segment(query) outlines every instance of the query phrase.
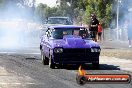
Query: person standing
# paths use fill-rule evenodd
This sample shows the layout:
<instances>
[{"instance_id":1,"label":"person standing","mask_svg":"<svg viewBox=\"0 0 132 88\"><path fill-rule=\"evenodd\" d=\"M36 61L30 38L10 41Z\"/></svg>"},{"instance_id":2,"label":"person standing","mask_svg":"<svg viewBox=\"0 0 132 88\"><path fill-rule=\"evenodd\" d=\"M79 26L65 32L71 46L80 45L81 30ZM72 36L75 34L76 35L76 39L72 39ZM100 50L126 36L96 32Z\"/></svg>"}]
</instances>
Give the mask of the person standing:
<instances>
[{"instance_id":1,"label":"person standing","mask_svg":"<svg viewBox=\"0 0 132 88\"><path fill-rule=\"evenodd\" d=\"M95 14L91 14L91 16L90 26L89 30L90 30L92 39L96 42L97 42L97 37L98 29L99 21L97 19Z\"/></svg>"},{"instance_id":2,"label":"person standing","mask_svg":"<svg viewBox=\"0 0 132 88\"><path fill-rule=\"evenodd\" d=\"M99 23L98 28L98 40L101 41L103 39L101 38L102 32L102 28L101 23Z\"/></svg>"},{"instance_id":3,"label":"person standing","mask_svg":"<svg viewBox=\"0 0 132 88\"><path fill-rule=\"evenodd\" d=\"M128 35L129 47L132 47L132 26L130 20L128 20L128 29L127 27L128 31L127 29Z\"/></svg>"}]
</instances>

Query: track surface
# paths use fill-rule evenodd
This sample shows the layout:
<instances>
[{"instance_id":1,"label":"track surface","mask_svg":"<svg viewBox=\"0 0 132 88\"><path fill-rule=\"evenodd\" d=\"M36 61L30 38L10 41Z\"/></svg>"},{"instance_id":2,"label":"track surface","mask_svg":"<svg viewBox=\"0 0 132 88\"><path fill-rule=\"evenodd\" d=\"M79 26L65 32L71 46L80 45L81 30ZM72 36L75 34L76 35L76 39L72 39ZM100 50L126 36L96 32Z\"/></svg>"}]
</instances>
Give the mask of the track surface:
<instances>
[{"instance_id":1,"label":"track surface","mask_svg":"<svg viewBox=\"0 0 132 88\"><path fill-rule=\"evenodd\" d=\"M25 47L17 49L0 49L0 88L132 88L132 83L128 84L87 84L83 86L78 85L76 82L76 76L78 67L74 66L69 66L63 69L51 69L47 66L42 65L40 58L39 46L34 46L30 47L26 46ZM100 58L100 69L98 70L93 70L90 65L85 68L87 72L87 73L100 74L122 74L120 73L131 74L132 76L132 61L130 60L116 58L112 57L102 56Z\"/></svg>"},{"instance_id":2,"label":"track surface","mask_svg":"<svg viewBox=\"0 0 132 88\"><path fill-rule=\"evenodd\" d=\"M20 46L15 46L11 48L6 48L0 47L0 88L132 88L132 82L129 84L87 84L83 86L78 85L76 82L76 76L78 68L79 67L73 66L69 66L65 68L61 69L51 69L47 66L42 65L40 57L39 44L38 45L39 41L38 37L37 39L32 38L34 39L28 39L30 43ZM98 70L94 70L89 64L88 66L84 68L89 74L93 73L94 74L121 74L123 73L132 75L132 61L131 59L127 60L127 58L116 58L113 56L119 56L114 52L118 52L115 48L114 49L102 50L103 51L102 55L104 55L100 57L100 69ZM115 47L120 46L115 44L110 45L106 44L108 46L105 46L105 47L114 45ZM127 52L121 52L121 54L125 54ZM108 54L108 55L105 53L109 53L112 52L112 54ZM31 40L33 40L35 41L31 43ZM131 52L128 54L126 55L131 55Z\"/></svg>"}]
</instances>

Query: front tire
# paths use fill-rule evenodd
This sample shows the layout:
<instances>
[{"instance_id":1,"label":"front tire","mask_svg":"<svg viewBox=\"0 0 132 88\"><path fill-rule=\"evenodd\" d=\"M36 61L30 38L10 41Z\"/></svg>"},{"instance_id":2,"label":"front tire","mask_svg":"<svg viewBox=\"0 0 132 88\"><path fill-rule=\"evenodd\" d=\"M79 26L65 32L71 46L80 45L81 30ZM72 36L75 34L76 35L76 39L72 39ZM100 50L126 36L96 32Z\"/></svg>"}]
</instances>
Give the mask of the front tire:
<instances>
[{"instance_id":1,"label":"front tire","mask_svg":"<svg viewBox=\"0 0 132 88\"><path fill-rule=\"evenodd\" d=\"M49 61L49 67L53 69L55 68L55 63L53 61L52 56L50 56Z\"/></svg>"},{"instance_id":2,"label":"front tire","mask_svg":"<svg viewBox=\"0 0 132 88\"><path fill-rule=\"evenodd\" d=\"M93 69L99 69L99 62L94 62L92 63Z\"/></svg>"},{"instance_id":3,"label":"front tire","mask_svg":"<svg viewBox=\"0 0 132 88\"><path fill-rule=\"evenodd\" d=\"M40 50L42 50L42 46L40 44Z\"/></svg>"},{"instance_id":4,"label":"front tire","mask_svg":"<svg viewBox=\"0 0 132 88\"><path fill-rule=\"evenodd\" d=\"M49 63L49 61L47 57L43 54L42 49L41 52L41 57L43 65L48 65Z\"/></svg>"}]
</instances>

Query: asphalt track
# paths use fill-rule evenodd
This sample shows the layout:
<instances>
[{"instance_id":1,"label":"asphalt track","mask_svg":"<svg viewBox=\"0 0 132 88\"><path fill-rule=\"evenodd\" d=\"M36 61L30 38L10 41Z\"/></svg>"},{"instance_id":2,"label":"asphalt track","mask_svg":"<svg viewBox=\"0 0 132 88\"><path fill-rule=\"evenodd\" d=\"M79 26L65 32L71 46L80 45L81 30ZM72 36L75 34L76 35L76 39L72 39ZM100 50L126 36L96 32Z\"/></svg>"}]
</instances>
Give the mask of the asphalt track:
<instances>
[{"instance_id":1,"label":"asphalt track","mask_svg":"<svg viewBox=\"0 0 132 88\"><path fill-rule=\"evenodd\" d=\"M13 48L4 49L0 49L0 88L132 88L132 82L128 84L86 84L82 86L78 85L76 82L76 76L78 68L79 67L74 66L70 66L70 65L65 68L59 69L51 69L47 66L42 65L40 57L40 53L39 49L38 44L34 45L33 45L21 47L12 49ZM113 57L101 56L100 59L100 66L99 70L94 70L89 64L88 66L84 68L89 74L128 74L132 75L132 60L126 60L125 58L123 59Z\"/></svg>"}]
</instances>

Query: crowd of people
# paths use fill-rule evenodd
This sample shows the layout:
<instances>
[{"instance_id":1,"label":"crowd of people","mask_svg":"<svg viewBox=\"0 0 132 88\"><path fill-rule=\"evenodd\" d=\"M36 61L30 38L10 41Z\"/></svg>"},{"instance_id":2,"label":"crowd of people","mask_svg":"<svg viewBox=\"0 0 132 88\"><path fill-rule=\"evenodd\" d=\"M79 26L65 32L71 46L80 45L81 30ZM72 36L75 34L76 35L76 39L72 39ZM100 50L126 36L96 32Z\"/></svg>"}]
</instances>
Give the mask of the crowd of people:
<instances>
[{"instance_id":1,"label":"crowd of people","mask_svg":"<svg viewBox=\"0 0 132 88\"><path fill-rule=\"evenodd\" d=\"M90 29L92 39L96 42L99 40L100 41L103 39L101 38L102 32L102 28L101 24L96 17L96 15L95 14L91 14L91 22L90 20L89 31Z\"/></svg>"},{"instance_id":2,"label":"crowd of people","mask_svg":"<svg viewBox=\"0 0 132 88\"><path fill-rule=\"evenodd\" d=\"M97 19L95 14L91 14L91 20L89 26L89 30L91 34L91 36L93 40L93 41L98 42L96 41L101 41L102 39L102 26L98 19ZM132 28L131 23L132 23L130 19L128 20L127 21L127 28L128 40L129 48L131 48L132 46Z\"/></svg>"}]
</instances>

